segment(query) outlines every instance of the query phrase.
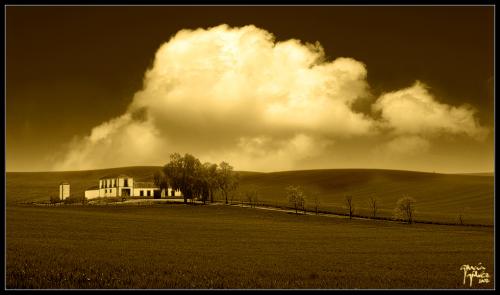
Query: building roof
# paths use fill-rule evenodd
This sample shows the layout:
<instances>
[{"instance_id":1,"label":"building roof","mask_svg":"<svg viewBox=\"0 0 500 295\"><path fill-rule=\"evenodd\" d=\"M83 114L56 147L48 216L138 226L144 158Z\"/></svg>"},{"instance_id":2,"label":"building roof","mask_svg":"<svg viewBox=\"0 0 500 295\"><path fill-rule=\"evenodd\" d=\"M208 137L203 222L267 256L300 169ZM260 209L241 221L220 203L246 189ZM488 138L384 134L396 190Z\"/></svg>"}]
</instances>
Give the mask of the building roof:
<instances>
[{"instance_id":1,"label":"building roof","mask_svg":"<svg viewBox=\"0 0 500 295\"><path fill-rule=\"evenodd\" d=\"M60 185L69 185L69 183L67 182L61 182Z\"/></svg>"},{"instance_id":2,"label":"building roof","mask_svg":"<svg viewBox=\"0 0 500 295\"><path fill-rule=\"evenodd\" d=\"M134 188L159 188L152 182L135 182L134 184Z\"/></svg>"},{"instance_id":3,"label":"building roof","mask_svg":"<svg viewBox=\"0 0 500 295\"><path fill-rule=\"evenodd\" d=\"M131 178L130 176L123 174L112 174L99 178L101 179L118 178Z\"/></svg>"}]
</instances>

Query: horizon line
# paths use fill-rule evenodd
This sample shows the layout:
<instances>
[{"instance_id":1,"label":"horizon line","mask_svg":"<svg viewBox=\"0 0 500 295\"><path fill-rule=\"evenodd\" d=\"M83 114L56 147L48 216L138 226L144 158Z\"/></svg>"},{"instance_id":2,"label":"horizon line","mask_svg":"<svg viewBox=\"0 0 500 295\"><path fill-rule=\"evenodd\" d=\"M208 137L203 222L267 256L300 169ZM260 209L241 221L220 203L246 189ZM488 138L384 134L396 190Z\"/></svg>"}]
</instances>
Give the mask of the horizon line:
<instances>
[{"instance_id":1,"label":"horizon line","mask_svg":"<svg viewBox=\"0 0 500 295\"><path fill-rule=\"evenodd\" d=\"M240 170L233 170L236 172L266 173L274 173L285 172L302 171L325 170L377 170L400 171L412 172L425 173L448 174L491 174L491 176L494 176L494 171L467 172L444 172L434 171L412 170L404 169L382 168L361 168L322 168L300 169L285 170L267 171ZM134 165L132 166L124 166L105 168L90 169L72 170L55 170L33 171L9 171L5 170L5 173L54 173L75 172L96 171L103 170L122 169L126 168L147 167L164 167L161 165Z\"/></svg>"}]
</instances>

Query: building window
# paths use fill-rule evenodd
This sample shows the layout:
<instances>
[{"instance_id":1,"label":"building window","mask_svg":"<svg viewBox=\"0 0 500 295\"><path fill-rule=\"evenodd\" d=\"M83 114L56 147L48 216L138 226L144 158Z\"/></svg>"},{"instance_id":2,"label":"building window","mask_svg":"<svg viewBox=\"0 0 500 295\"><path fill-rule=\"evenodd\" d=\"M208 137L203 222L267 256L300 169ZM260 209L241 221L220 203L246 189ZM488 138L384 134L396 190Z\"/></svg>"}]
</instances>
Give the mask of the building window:
<instances>
[{"instance_id":1,"label":"building window","mask_svg":"<svg viewBox=\"0 0 500 295\"><path fill-rule=\"evenodd\" d=\"M128 187L128 180L126 177L124 180L124 186L127 187Z\"/></svg>"},{"instance_id":2,"label":"building window","mask_svg":"<svg viewBox=\"0 0 500 295\"><path fill-rule=\"evenodd\" d=\"M140 196L141 196L145 195L143 194L143 190L140 190Z\"/></svg>"},{"instance_id":3,"label":"building window","mask_svg":"<svg viewBox=\"0 0 500 295\"><path fill-rule=\"evenodd\" d=\"M147 196L150 196L150 191L148 189L147 194Z\"/></svg>"}]
</instances>

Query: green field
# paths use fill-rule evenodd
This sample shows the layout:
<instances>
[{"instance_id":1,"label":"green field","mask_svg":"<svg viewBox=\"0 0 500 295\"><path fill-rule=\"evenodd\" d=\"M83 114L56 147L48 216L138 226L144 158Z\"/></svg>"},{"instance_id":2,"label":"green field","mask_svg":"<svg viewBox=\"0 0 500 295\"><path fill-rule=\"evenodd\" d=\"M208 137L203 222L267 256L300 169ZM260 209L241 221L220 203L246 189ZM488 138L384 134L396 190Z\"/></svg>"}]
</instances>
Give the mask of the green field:
<instances>
[{"instance_id":1,"label":"green field","mask_svg":"<svg viewBox=\"0 0 500 295\"><path fill-rule=\"evenodd\" d=\"M344 214L343 202L345 195L349 194L353 196L357 214L369 215L368 197L377 197L380 208L380 216L391 217L397 200L404 195L409 195L417 200L416 220L421 220L453 223L457 221L459 213L462 212L464 223L493 225L494 191L494 177L490 175L443 174L406 171L366 169L332 169L330 170L310 170L267 173L241 172L240 191L234 196L233 202L245 201L244 193L252 188L256 188L260 191L259 201L266 204L282 206L286 204L285 189L286 185L302 185L309 197L307 205L312 210L312 197L315 193L320 201L320 209ZM138 181L152 179L153 172L160 167L130 167L99 170L64 172L6 173L7 204L14 204L29 201L48 201L50 195L58 195L58 182L67 181L71 184L72 195L82 195L85 189L96 184L99 178L112 173L123 173L135 177Z\"/></svg>"},{"instance_id":2,"label":"green field","mask_svg":"<svg viewBox=\"0 0 500 295\"><path fill-rule=\"evenodd\" d=\"M416 224L410 225L393 222L299 215L263 210L220 205L195 206L185 205L157 205L151 207L115 206L50 207L7 206L7 241L7 265L6 280L7 288L464 288L461 264L477 265L480 261L493 277L493 228ZM493 288L493 283L478 284L476 279L472 288Z\"/></svg>"}]
</instances>

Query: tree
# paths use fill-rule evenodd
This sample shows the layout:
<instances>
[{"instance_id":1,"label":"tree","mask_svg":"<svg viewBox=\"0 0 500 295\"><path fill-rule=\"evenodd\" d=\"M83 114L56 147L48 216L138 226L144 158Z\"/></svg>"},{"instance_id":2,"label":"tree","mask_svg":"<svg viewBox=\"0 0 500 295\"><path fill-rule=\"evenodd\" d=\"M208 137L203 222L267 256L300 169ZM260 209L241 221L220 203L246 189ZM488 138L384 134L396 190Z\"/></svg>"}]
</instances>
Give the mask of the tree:
<instances>
[{"instance_id":1,"label":"tree","mask_svg":"<svg viewBox=\"0 0 500 295\"><path fill-rule=\"evenodd\" d=\"M182 178L183 160L179 153L175 153L170 155L170 160L163 168L163 173L170 181L171 188L174 190L181 190L182 186L183 176ZM186 203L185 195L184 197L184 202Z\"/></svg>"},{"instance_id":2,"label":"tree","mask_svg":"<svg viewBox=\"0 0 500 295\"><path fill-rule=\"evenodd\" d=\"M251 187L246 193L246 197L247 201L250 206L251 207L255 207L256 203L257 203L258 199L259 192L258 191L255 187Z\"/></svg>"},{"instance_id":3,"label":"tree","mask_svg":"<svg viewBox=\"0 0 500 295\"><path fill-rule=\"evenodd\" d=\"M305 196L302 189L298 186L289 185L286 189L287 198L289 203L295 210L296 214L298 214L298 210L302 208L305 212Z\"/></svg>"},{"instance_id":4,"label":"tree","mask_svg":"<svg viewBox=\"0 0 500 295\"><path fill-rule=\"evenodd\" d=\"M214 201L214 195L218 189L218 165L216 164L208 163L208 162L203 164L204 169L206 174L205 175L207 179L208 189L208 197L211 203L215 202Z\"/></svg>"},{"instance_id":5,"label":"tree","mask_svg":"<svg viewBox=\"0 0 500 295\"><path fill-rule=\"evenodd\" d=\"M459 211L457 218L458 224L463 225L464 223L464 212L465 208L461 208Z\"/></svg>"},{"instance_id":6,"label":"tree","mask_svg":"<svg viewBox=\"0 0 500 295\"><path fill-rule=\"evenodd\" d=\"M171 159L169 163L165 165L163 171L167 178L171 183L172 189L176 190L179 189L183 195L184 203L187 203L188 198L192 200L195 196L195 192L199 192L199 186L200 168L201 164L199 160L190 154L185 154L183 158L177 153L175 153L170 156Z\"/></svg>"},{"instance_id":7,"label":"tree","mask_svg":"<svg viewBox=\"0 0 500 295\"><path fill-rule=\"evenodd\" d=\"M204 204L206 204L206 201L209 200L212 191L216 184L215 182L216 180L210 174L213 165L209 163L205 163L202 165L198 166L198 170L195 177L195 187L194 191L195 195L199 195L201 198Z\"/></svg>"},{"instance_id":8,"label":"tree","mask_svg":"<svg viewBox=\"0 0 500 295\"><path fill-rule=\"evenodd\" d=\"M308 194L311 198L313 202L314 206L314 210L317 216L319 213L320 201L319 196L319 192L317 190L313 190L308 193Z\"/></svg>"},{"instance_id":9,"label":"tree","mask_svg":"<svg viewBox=\"0 0 500 295\"><path fill-rule=\"evenodd\" d=\"M225 204L228 204L228 195L234 191L237 187L239 182L238 175L233 172L233 167L224 161L219 164L218 179L218 187L222 193L225 200Z\"/></svg>"},{"instance_id":10,"label":"tree","mask_svg":"<svg viewBox=\"0 0 500 295\"><path fill-rule=\"evenodd\" d=\"M153 176L155 185L159 187L160 191L160 192L164 190L167 197L168 197L168 192L169 184L167 176L164 172L163 170L159 170L155 172Z\"/></svg>"},{"instance_id":11,"label":"tree","mask_svg":"<svg viewBox=\"0 0 500 295\"><path fill-rule=\"evenodd\" d=\"M354 208L353 197L349 195L347 196L345 196L345 206L348 211L349 215L349 217L351 220L354 213Z\"/></svg>"},{"instance_id":12,"label":"tree","mask_svg":"<svg viewBox=\"0 0 500 295\"><path fill-rule=\"evenodd\" d=\"M376 217L377 212L378 208L378 200L376 198L372 197L369 198L369 203L370 207L372 210L372 216L375 217Z\"/></svg>"},{"instance_id":13,"label":"tree","mask_svg":"<svg viewBox=\"0 0 500 295\"><path fill-rule=\"evenodd\" d=\"M402 219L407 221L410 225L413 221L414 216L416 200L414 198L407 196L403 196L405 197L400 198L397 202L395 210L395 216Z\"/></svg>"},{"instance_id":14,"label":"tree","mask_svg":"<svg viewBox=\"0 0 500 295\"><path fill-rule=\"evenodd\" d=\"M318 215L318 210L320 205L320 201L318 196L316 195L314 195L313 199L314 203L314 206L316 215Z\"/></svg>"}]
</instances>

